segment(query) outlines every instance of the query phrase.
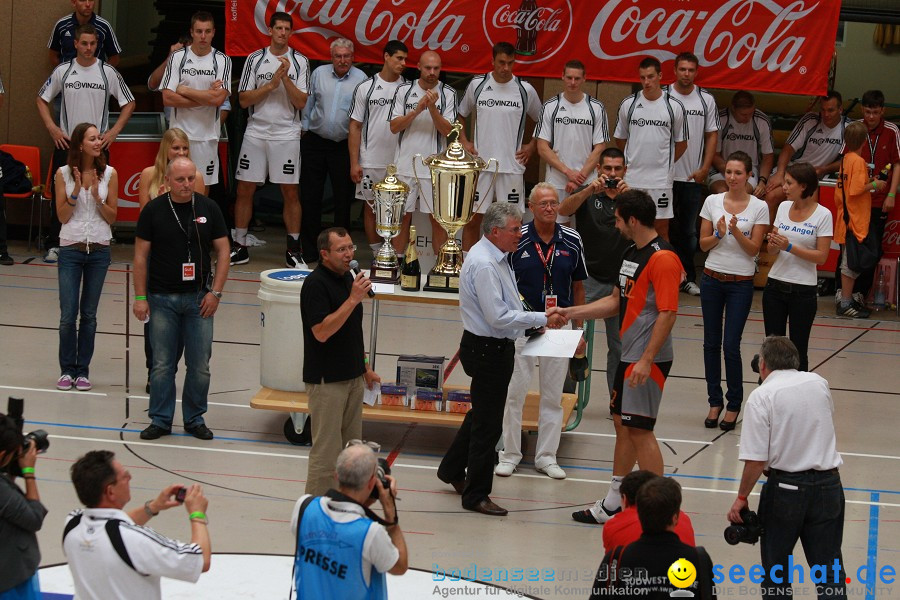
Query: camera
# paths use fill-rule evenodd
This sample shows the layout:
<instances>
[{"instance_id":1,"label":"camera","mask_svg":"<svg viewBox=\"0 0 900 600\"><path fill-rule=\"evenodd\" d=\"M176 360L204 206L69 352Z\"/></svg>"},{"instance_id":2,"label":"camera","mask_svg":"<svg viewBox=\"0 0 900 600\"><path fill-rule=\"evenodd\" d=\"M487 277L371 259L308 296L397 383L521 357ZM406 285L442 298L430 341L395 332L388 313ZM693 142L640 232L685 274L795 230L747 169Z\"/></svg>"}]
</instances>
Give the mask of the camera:
<instances>
[{"instance_id":1,"label":"camera","mask_svg":"<svg viewBox=\"0 0 900 600\"><path fill-rule=\"evenodd\" d=\"M174 498L178 503L183 503L185 499L187 491L187 487L180 487L175 493Z\"/></svg>"},{"instance_id":2,"label":"camera","mask_svg":"<svg viewBox=\"0 0 900 600\"><path fill-rule=\"evenodd\" d=\"M733 523L724 530L724 537L726 542L731 545L735 545L742 543L755 544L759 539L763 532L763 528L757 513L747 508L740 510L740 516L743 522L739 524Z\"/></svg>"},{"instance_id":3,"label":"camera","mask_svg":"<svg viewBox=\"0 0 900 600\"><path fill-rule=\"evenodd\" d=\"M44 453L49 447L49 434L44 430L38 429L23 435L24 439L22 449L23 453L29 449L32 443L34 444L38 453ZM7 416L13 420L19 432L23 432L24 424L24 401L22 398L8 397ZM16 461L11 461L7 467L7 471L11 476L16 477L21 475L21 469Z\"/></svg>"},{"instance_id":4,"label":"camera","mask_svg":"<svg viewBox=\"0 0 900 600\"><path fill-rule=\"evenodd\" d=\"M383 487L390 492L390 483L385 476L391 474L390 466L386 459L378 456L375 474L376 478L380 481ZM372 488L371 497L373 499L379 499L379 494L377 486Z\"/></svg>"},{"instance_id":5,"label":"camera","mask_svg":"<svg viewBox=\"0 0 900 600\"><path fill-rule=\"evenodd\" d=\"M619 181L619 179L613 178L607 178L606 181L606 188L609 189L616 189L618 185Z\"/></svg>"}]
</instances>

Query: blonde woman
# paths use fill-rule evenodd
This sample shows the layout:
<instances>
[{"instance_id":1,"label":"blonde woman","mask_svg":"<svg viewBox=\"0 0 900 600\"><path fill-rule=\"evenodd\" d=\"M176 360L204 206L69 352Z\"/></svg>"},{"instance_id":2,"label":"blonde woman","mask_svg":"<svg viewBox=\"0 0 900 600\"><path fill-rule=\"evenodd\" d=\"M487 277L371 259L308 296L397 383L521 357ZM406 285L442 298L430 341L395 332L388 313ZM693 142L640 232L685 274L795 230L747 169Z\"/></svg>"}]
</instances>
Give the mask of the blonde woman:
<instances>
[{"instance_id":1,"label":"blonde woman","mask_svg":"<svg viewBox=\"0 0 900 600\"><path fill-rule=\"evenodd\" d=\"M167 192L164 181L166 168L169 163L176 158L181 157L190 158L190 147L186 133L178 128L170 128L164 134L154 164L144 169L140 176L138 193L140 210L152 199ZM203 194L204 190L203 177L198 170L195 182L195 192Z\"/></svg>"}]
</instances>

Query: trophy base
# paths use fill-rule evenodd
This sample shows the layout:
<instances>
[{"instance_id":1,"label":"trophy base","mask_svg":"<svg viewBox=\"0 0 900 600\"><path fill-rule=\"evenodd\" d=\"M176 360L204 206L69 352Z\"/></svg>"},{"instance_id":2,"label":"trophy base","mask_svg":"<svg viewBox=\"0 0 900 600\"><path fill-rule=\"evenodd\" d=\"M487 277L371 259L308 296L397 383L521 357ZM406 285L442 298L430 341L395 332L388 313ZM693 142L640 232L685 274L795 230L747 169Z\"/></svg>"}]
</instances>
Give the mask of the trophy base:
<instances>
[{"instance_id":1,"label":"trophy base","mask_svg":"<svg viewBox=\"0 0 900 600\"><path fill-rule=\"evenodd\" d=\"M427 291L447 293L459 293L459 274L452 274L438 273L433 271L429 273L423 290Z\"/></svg>"},{"instance_id":2,"label":"trophy base","mask_svg":"<svg viewBox=\"0 0 900 600\"><path fill-rule=\"evenodd\" d=\"M399 265L395 267L388 268L377 266L374 262L371 266L369 279L373 282L395 284L399 284L401 277Z\"/></svg>"}]
</instances>

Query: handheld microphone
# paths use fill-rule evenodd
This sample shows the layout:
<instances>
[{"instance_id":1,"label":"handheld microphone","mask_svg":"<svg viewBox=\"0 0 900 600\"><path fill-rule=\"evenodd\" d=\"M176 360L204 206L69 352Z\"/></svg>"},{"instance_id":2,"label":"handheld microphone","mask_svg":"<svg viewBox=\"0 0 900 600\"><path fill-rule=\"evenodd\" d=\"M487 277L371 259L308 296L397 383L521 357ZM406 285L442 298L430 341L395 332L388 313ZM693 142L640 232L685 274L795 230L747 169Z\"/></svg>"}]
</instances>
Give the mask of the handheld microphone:
<instances>
[{"instance_id":1,"label":"handheld microphone","mask_svg":"<svg viewBox=\"0 0 900 600\"><path fill-rule=\"evenodd\" d=\"M354 278L354 279L358 276L359 272L359 263L355 260L351 260L349 264L350 271ZM375 298L375 292L370 288L367 293L370 298Z\"/></svg>"}]
</instances>

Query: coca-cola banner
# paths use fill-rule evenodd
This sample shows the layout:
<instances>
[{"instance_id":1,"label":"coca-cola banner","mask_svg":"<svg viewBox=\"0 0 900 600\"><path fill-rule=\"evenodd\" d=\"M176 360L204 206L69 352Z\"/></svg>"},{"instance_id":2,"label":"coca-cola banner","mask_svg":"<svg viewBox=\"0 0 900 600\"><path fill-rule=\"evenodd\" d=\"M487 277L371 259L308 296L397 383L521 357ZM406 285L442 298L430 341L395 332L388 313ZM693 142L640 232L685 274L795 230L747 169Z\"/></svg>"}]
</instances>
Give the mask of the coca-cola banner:
<instances>
[{"instance_id":1,"label":"coca-cola banner","mask_svg":"<svg viewBox=\"0 0 900 600\"><path fill-rule=\"evenodd\" d=\"M589 79L636 82L638 62L651 55L663 62L666 81L672 80L672 61L679 52L690 51L699 57L701 70L697 81L703 86L813 95L825 93L839 16L841 0L492 0L226 0L226 49L229 55L245 55L267 44L267 21L272 12L283 11L293 15L295 29L290 44L310 58L328 60L330 40L340 35L356 42L355 60L380 64L384 43L397 37L409 46L412 64L424 50L433 49L442 55L444 70L474 72L490 70L491 46L501 40L516 44L518 76L560 77L565 62L576 57L586 64Z\"/></svg>"}]
</instances>

